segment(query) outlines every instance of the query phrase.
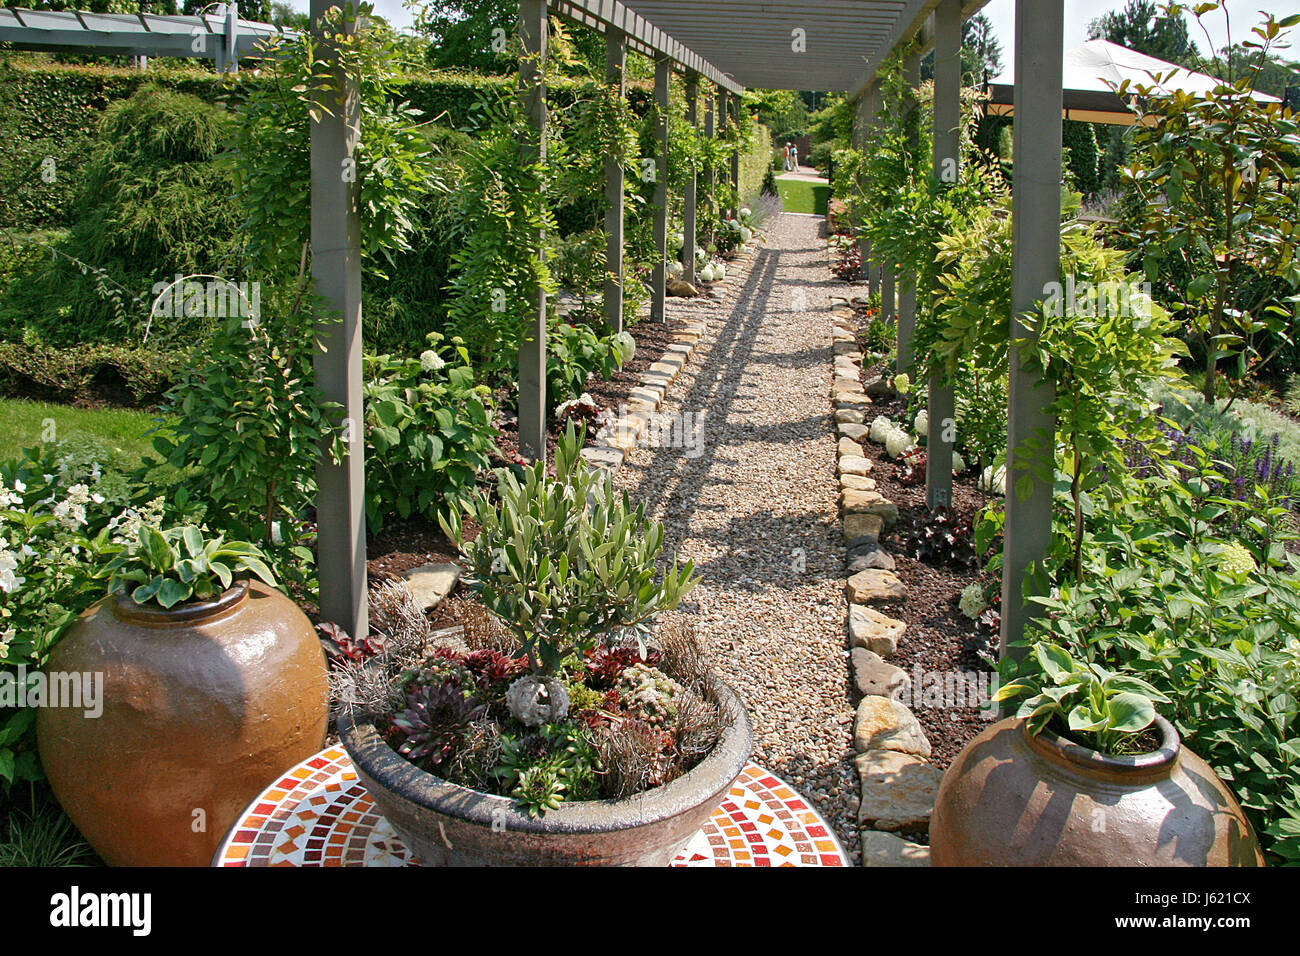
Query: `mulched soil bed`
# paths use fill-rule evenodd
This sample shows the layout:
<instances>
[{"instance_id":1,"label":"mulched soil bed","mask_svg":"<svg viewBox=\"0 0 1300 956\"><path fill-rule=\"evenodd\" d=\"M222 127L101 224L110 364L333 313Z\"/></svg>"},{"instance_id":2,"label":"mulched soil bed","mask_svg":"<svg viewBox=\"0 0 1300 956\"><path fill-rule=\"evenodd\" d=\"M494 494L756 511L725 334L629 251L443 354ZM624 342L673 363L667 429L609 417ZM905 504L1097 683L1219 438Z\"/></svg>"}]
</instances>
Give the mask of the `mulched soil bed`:
<instances>
[{"instance_id":1,"label":"mulched soil bed","mask_svg":"<svg viewBox=\"0 0 1300 956\"><path fill-rule=\"evenodd\" d=\"M899 479L907 466L888 457L882 445L864 440L865 456L873 462L872 478L876 479L878 491L899 507L899 524L882 538L882 544L896 560L896 573L909 590L905 604L885 611L907 623L907 629L891 662L912 676L916 667L926 672L989 672L989 666L980 656L981 651L996 650L996 638L959 611L958 600L962 589L979 579L978 570L931 566L907 555L905 543L911 531L924 524L929 514L924 487L904 484ZM924 707L918 687L917 699L910 703L932 746L932 763L945 769L967 743L989 724L986 713L975 707ZM953 480L953 511L965 517L976 518L990 499L976 488L976 476L973 466L966 475ZM876 399L866 423L882 414L901 422L908 408L907 398ZM864 369L863 380L867 382L886 371L883 364Z\"/></svg>"}]
</instances>

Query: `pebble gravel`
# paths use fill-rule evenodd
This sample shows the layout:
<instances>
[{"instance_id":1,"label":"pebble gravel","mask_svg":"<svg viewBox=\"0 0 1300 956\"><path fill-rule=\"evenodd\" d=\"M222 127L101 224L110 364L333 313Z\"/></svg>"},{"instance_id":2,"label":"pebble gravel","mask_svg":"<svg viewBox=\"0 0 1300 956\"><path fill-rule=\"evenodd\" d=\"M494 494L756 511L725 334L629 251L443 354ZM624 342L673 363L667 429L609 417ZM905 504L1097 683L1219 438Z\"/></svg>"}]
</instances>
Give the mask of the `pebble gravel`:
<instances>
[{"instance_id":1,"label":"pebble gravel","mask_svg":"<svg viewBox=\"0 0 1300 956\"><path fill-rule=\"evenodd\" d=\"M614 480L666 527L665 552L693 561L702 581L674 614L691 622L721 676L741 695L754 726L754 761L782 776L809 799L834 828L849 855L858 860L859 842L856 820L859 785L852 758L853 705L850 695L845 631L844 550L837 508L836 443L829 392L833 364L829 296L849 288L830 276L823 218L781 214L767 224L764 239L722 299L670 300L670 315L703 319L708 328L659 411L699 428L685 440L635 447Z\"/></svg>"}]
</instances>

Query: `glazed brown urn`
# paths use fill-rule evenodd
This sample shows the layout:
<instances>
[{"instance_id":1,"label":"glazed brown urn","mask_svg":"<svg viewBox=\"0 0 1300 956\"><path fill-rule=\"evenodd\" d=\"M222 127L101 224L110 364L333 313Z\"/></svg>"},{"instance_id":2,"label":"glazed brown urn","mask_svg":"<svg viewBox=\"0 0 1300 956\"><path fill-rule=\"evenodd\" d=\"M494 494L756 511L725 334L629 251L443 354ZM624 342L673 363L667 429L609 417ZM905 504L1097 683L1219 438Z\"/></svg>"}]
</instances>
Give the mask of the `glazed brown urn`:
<instances>
[{"instance_id":1,"label":"glazed brown urn","mask_svg":"<svg viewBox=\"0 0 1300 956\"><path fill-rule=\"evenodd\" d=\"M124 593L112 594L87 611L53 650L47 673L102 674L102 715L89 717L85 708L43 707L37 713L37 742L41 761L57 798L80 832L108 864L118 866L206 866L238 814L278 775L322 748L328 723L328 690L325 658L310 621L290 599L261 582L239 582L214 600L165 608L137 605Z\"/></svg>"},{"instance_id":2,"label":"glazed brown urn","mask_svg":"<svg viewBox=\"0 0 1300 956\"><path fill-rule=\"evenodd\" d=\"M1155 723L1162 740L1157 752L1119 758L1080 746L1047 731L1031 736L1024 721L1013 717L990 726L967 745L946 772L937 795L930 828L932 866L1126 866L1159 867L1259 866L1264 862L1251 826L1231 792L1204 761L1182 745L1176 729L1161 717Z\"/></svg>"}]
</instances>

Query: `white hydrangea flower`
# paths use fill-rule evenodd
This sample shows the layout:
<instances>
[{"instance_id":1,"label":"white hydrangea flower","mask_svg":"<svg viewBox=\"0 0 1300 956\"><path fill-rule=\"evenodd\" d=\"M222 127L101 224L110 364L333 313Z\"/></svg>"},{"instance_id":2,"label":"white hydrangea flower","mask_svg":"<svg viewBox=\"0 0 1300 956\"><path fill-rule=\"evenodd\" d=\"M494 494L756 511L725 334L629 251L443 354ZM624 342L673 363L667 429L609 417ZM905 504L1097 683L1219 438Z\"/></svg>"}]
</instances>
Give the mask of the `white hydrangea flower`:
<instances>
[{"instance_id":1,"label":"white hydrangea flower","mask_svg":"<svg viewBox=\"0 0 1300 956\"><path fill-rule=\"evenodd\" d=\"M903 373L896 376L894 383L894 390L900 394L908 394L911 389L911 384L910 377L907 373Z\"/></svg>"},{"instance_id":2,"label":"white hydrangea flower","mask_svg":"<svg viewBox=\"0 0 1300 956\"><path fill-rule=\"evenodd\" d=\"M8 550L0 551L0 591L7 593L13 593L24 583L25 578L16 574L18 567L18 558Z\"/></svg>"},{"instance_id":3,"label":"white hydrangea flower","mask_svg":"<svg viewBox=\"0 0 1300 956\"><path fill-rule=\"evenodd\" d=\"M872 423L869 433L869 438L874 442L880 444L884 444L889 433L896 427L892 421L886 416L880 414Z\"/></svg>"},{"instance_id":4,"label":"white hydrangea flower","mask_svg":"<svg viewBox=\"0 0 1300 956\"><path fill-rule=\"evenodd\" d=\"M978 583L972 583L963 589L960 596L959 607L963 614L972 619L976 619L987 607L984 597L983 590Z\"/></svg>"},{"instance_id":5,"label":"white hydrangea flower","mask_svg":"<svg viewBox=\"0 0 1300 956\"><path fill-rule=\"evenodd\" d=\"M894 428L886 437L885 445L887 454L892 458L898 458L916 445L912 436L902 429Z\"/></svg>"},{"instance_id":6,"label":"white hydrangea flower","mask_svg":"<svg viewBox=\"0 0 1300 956\"><path fill-rule=\"evenodd\" d=\"M980 490L986 493L1006 496L1006 469L1004 465L994 470L993 466L987 466L984 470L978 484Z\"/></svg>"},{"instance_id":7,"label":"white hydrangea flower","mask_svg":"<svg viewBox=\"0 0 1300 956\"><path fill-rule=\"evenodd\" d=\"M442 369L446 363L435 351L430 349L421 353L420 357L421 367L424 372L432 372Z\"/></svg>"},{"instance_id":8,"label":"white hydrangea flower","mask_svg":"<svg viewBox=\"0 0 1300 956\"><path fill-rule=\"evenodd\" d=\"M952 466L954 474L961 474L966 470L967 466L963 458L959 453L953 452L952 457Z\"/></svg>"},{"instance_id":9,"label":"white hydrangea flower","mask_svg":"<svg viewBox=\"0 0 1300 956\"><path fill-rule=\"evenodd\" d=\"M922 409L916 416L914 420L914 430L919 435L926 435L929 431L928 410Z\"/></svg>"},{"instance_id":10,"label":"white hydrangea flower","mask_svg":"<svg viewBox=\"0 0 1300 956\"><path fill-rule=\"evenodd\" d=\"M747 207L742 207L739 212L742 220L749 218L752 214L751 208Z\"/></svg>"}]
</instances>

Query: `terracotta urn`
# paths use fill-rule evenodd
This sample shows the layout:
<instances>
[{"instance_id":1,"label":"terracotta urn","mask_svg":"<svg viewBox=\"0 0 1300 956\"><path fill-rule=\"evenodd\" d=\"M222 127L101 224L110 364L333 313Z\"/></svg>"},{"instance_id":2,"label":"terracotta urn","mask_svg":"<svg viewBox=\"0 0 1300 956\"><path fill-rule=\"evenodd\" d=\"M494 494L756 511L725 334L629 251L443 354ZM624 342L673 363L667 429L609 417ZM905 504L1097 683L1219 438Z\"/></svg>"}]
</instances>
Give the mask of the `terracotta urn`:
<instances>
[{"instance_id":1,"label":"terracotta urn","mask_svg":"<svg viewBox=\"0 0 1300 956\"><path fill-rule=\"evenodd\" d=\"M236 817L276 776L321 749L328 725L328 688L325 658L310 621L289 598L262 583L241 581L214 600L180 605L170 609L137 605L123 593L107 597L86 612L55 648L46 670L51 674L83 674L102 681L101 715L83 708L46 707L37 711L37 742L41 761L59 802L93 848L111 865L206 866Z\"/></svg>"},{"instance_id":2,"label":"terracotta urn","mask_svg":"<svg viewBox=\"0 0 1300 956\"><path fill-rule=\"evenodd\" d=\"M1162 745L1154 753L1119 758L1091 750L1049 732L1030 735L1023 720L1013 718L997 722L972 740L953 762L942 780L930 823L931 859L934 866L1127 866L1160 867L1257 866L1264 864L1254 832L1231 792L1204 761L1181 744L1177 731L1166 719L1156 718Z\"/></svg>"}]
</instances>

